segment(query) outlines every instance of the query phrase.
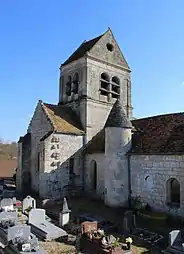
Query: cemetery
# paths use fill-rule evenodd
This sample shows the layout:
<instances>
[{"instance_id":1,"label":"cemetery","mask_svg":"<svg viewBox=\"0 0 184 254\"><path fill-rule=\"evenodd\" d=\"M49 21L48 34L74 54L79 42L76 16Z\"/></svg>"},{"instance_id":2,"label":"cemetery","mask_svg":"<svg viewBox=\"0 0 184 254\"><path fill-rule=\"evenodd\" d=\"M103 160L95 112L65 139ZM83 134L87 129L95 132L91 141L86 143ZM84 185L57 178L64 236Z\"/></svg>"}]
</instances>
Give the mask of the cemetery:
<instances>
[{"instance_id":1,"label":"cemetery","mask_svg":"<svg viewBox=\"0 0 184 254\"><path fill-rule=\"evenodd\" d=\"M111 210L107 212L103 212L101 207L102 213L98 212L96 206L91 205L91 207L84 205L84 209L74 210L77 208L73 205L71 208L71 200L69 200L70 206L69 209L67 199L63 197L63 201L45 200L40 202L29 195L21 201L14 198L7 197L0 199L0 253L33 253L38 254L65 253L61 247L66 245L67 253L79 253L98 254L145 253L184 253L184 232L181 230L171 230L167 233L168 237L160 232L156 232L151 228L145 227L140 225L139 213L135 213L135 211L126 209L118 215L113 214ZM130 238L133 242L133 244L138 242L139 246L143 246L145 251L137 252L135 246L128 245L126 241ZM57 245L57 250L53 248ZM152 246L151 249L146 246ZM92 207L97 211L95 212Z\"/></svg>"}]
</instances>

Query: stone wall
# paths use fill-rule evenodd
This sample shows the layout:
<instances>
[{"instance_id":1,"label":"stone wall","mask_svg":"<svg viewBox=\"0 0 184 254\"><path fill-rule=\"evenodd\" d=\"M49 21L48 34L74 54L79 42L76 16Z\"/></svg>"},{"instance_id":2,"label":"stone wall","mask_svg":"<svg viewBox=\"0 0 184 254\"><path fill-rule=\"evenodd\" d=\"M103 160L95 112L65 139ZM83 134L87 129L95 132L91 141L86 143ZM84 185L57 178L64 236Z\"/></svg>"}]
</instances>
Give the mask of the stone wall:
<instances>
[{"instance_id":1,"label":"stone wall","mask_svg":"<svg viewBox=\"0 0 184 254\"><path fill-rule=\"evenodd\" d=\"M42 140L44 153L43 155L44 159L40 159L44 161L44 168L40 172L40 183L39 190L40 196L45 197L52 197L57 198L62 193L63 187L69 184L70 178L69 172L70 160L71 157L74 158L74 172L76 176L76 185L81 184L80 180L82 169L82 161L81 154L82 153L78 152L83 145L83 136L70 135L56 134L52 134L43 141Z\"/></svg>"},{"instance_id":2,"label":"stone wall","mask_svg":"<svg viewBox=\"0 0 184 254\"><path fill-rule=\"evenodd\" d=\"M97 153L93 154L87 154L85 157L85 169L84 173L85 175L84 180L85 178L85 185L84 183L85 188L85 192L86 191L94 197L102 199L104 199L104 189L105 191L104 182L105 163L105 154L101 153ZM93 177L92 175L93 173L93 167L95 161L97 164L97 188L96 190L92 190L92 183L91 181Z\"/></svg>"},{"instance_id":3,"label":"stone wall","mask_svg":"<svg viewBox=\"0 0 184 254\"><path fill-rule=\"evenodd\" d=\"M102 129L105 123L112 106L117 99L113 98L109 101L106 96L100 95L100 78L103 71L109 75L110 79L114 76L118 77L120 81L120 99L128 116L131 118L132 114L131 97L131 79L130 70L123 67L127 65L126 64L118 45L109 29L105 34L99 41L90 51L86 56L79 59L67 65L62 66L60 76L60 88L59 101L62 103L66 103L74 109L81 120L83 126L86 132L86 141L89 141L96 133ZM79 78L79 86L78 95L72 96L66 96L66 86L67 80L69 75L74 76L77 71ZM113 43L114 47L114 52L109 52L106 47L106 46L108 42Z\"/></svg>"},{"instance_id":4,"label":"stone wall","mask_svg":"<svg viewBox=\"0 0 184 254\"><path fill-rule=\"evenodd\" d=\"M132 115L131 100L131 96L129 99L129 108L127 108L127 79L131 80L130 73L125 70L120 69L105 63L101 63L95 60L87 59L87 95L89 99L87 101L87 116L86 114L87 122L87 140L89 141L96 133L102 129L106 121L110 111L112 107L116 100L117 99L113 98L109 101L107 100L107 96L100 95L100 77L103 72L107 73L111 79L113 76L117 76L120 80L120 99L125 111L130 118ZM128 91L129 96L131 95L131 91ZM129 85L129 89L131 89L130 87Z\"/></svg>"},{"instance_id":5,"label":"stone wall","mask_svg":"<svg viewBox=\"0 0 184 254\"><path fill-rule=\"evenodd\" d=\"M31 171L32 185L32 189L37 192L38 192L39 188L39 173L38 164L40 149L40 140L44 135L53 130L53 128L49 120L43 110L41 104L42 102L39 101L36 108L33 116L29 126L28 128L28 132L31 133Z\"/></svg>"},{"instance_id":6,"label":"stone wall","mask_svg":"<svg viewBox=\"0 0 184 254\"><path fill-rule=\"evenodd\" d=\"M121 206L127 201L128 197L128 162L126 154L129 150L131 146L131 129L126 129L115 127L111 128L105 128L105 136L106 140L105 147L106 167L105 174L105 203L110 206Z\"/></svg>"},{"instance_id":7,"label":"stone wall","mask_svg":"<svg viewBox=\"0 0 184 254\"><path fill-rule=\"evenodd\" d=\"M19 193L21 191L22 185L22 144L20 141L18 144L18 158L17 165L16 180L16 189Z\"/></svg>"},{"instance_id":8,"label":"stone wall","mask_svg":"<svg viewBox=\"0 0 184 254\"><path fill-rule=\"evenodd\" d=\"M119 46L118 45L118 44L110 29L107 30L107 31L94 46L89 52L89 54L102 61L107 62L110 64L119 66L123 67L128 68L127 64ZM113 45L113 49L112 50L108 50L107 47L107 43Z\"/></svg>"},{"instance_id":9,"label":"stone wall","mask_svg":"<svg viewBox=\"0 0 184 254\"><path fill-rule=\"evenodd\" d=\"M140 196L142 201L146 202L154 208L160 210L179 215L182 215L184 211L184 156L182 155L131 155L131 179L132 197ZM171 178L176 178L180 183L180 208L171 207L167 205L167 180Z\"/></svg>"}]
</instances>

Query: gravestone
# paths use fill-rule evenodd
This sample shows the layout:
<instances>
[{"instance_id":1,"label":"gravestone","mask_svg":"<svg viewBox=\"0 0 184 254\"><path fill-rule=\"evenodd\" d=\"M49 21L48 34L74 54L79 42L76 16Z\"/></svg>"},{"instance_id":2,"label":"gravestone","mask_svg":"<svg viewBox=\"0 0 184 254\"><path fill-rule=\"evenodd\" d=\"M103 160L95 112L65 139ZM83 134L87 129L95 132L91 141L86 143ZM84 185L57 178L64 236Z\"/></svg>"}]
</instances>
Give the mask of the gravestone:
<instances>
[{"instance_id":1,"label":"gravestone","mask_svg":"<svg viewBox=\"0 0 184 254\"><path fill-rule=\"evenodd\" d=\"M36 236L32 234L31 233L31 227L27 225L17 225L10 228L8 228L7 237L8 242L10 242L10 240L13 244L15 248L16 247L20 253L34 252L35 253L47 253L42 249L40 249L38 240Z\"/></svg>"},{"instance_id":2,"label":"gravestone","mask_svg":"<svg viewBox=\"0 0 184 254\"><path fill-rule=\"evenodd\" d=\"M43 200L42 204L42 208L47 209L45 208L49 208L56 204L56 202L52 199L47 199Z\"/></svg>"},{"instance_id":3,"label":"gravestone","mask_svg":"<svg viewBox=\"0 0 184 254\"><path fill-rule=\"evenodd\" d=\"M13 199L9 198L5 198L1 200L0 203L0 208L4 211L13 211L14 209Z\"/></svg>"},{"instance_id":4,"label":"gravestone","mask_svg":"<svg viewBox=\"0 0 184 254\"><path fill-rule=\"evenodd\" d=\"M184 253L184 242L182 238L182 235L180 230L174 230L169 233L169 245L167 249L165 250L167 254L168 252L171 253Z\"/></svg>"},{"instance_id":5,"label":"gravestone","mask_svg":"<svg viewBox=\"0 0 184 254\"><path fill-rule=\"evenodd\" d=\"M19 238L23 240L28 240L31 233L31 227L26 225L15 225L15 226L8 228L7 237L9 242L10 241L12 240L13 244L15 242L13 241L15 238Z\"/></svg>"},{"instance_id":6,"label":"gravestone","mask_svg":"<svg viewBox=\"0 0 184 254\"><path fill-rule=\"evenodd\" d=\"M68 224L70 218L70 214L71 210L69 210L66 198L64 198L63 203L62 211L60 212L59 217L59 225L62 227L67 224Z\"/></svg>"},{"instance_id":7,"label":"gravestone","mask_svg":"<svg viewBox=\"0 0 184 254\"><path fill-rule=\"evenodd\" d=\"M87 221L83 222L81 224L81 230L82 234L93 231L96 231L98 228L98 222L96 221L91 222Z\"/></svg>"},{"instance_id":8,"label":"gravestone","mask_svg":"<svg viewBox=\"0 0 184 254\"><path fill-rule=\"evenodd\" d=\"M124 220L123 225L124 229L126 232L130 232L130 233L134 231L136 227L136 220L135 215L133 211L126 211L124 214Z\"/></svg>"},{"instance_id":9,"label":"gravestone","mask_svg":"<svg viewBox=\"0 0 184 254\"><path fill-rule=\"evenodd\" d=\"M178 241L179 240L180 242L181 238L181 234L180 230L174 230L170 232L169 235L169 246L171 246L175 245Z\"/></svg>"},{"instance_id":10,"label":"gravestone","mask_svg":"<svg viewBox=\"0 0 184 254\"><path fill-rule=\"evenodd\" d=\"M36 208L36 200L30 196L26 196L28 197L24 198L23 203L23 213L26 209L31 208Z\"/></svg>"},{"instance_id":11,"label":"gravestone","mask_svg":"<svg viewBox=\"0 0 184 254\"><path fill-rule=\"evenodd\" d=\"M0 212L0 223L3 228L7 228L11 226L16 225L18 221L18 213L16 212L8 212L2 211L4 212Z\"/></svg>"},{"instance_id":12,"label":"gravestone","mask_svg":"<svg viewBox=\"0 0 184 254\"><path fill-rule=\"evenodd\" d=\"M67 238L68 235L67 234L64 230L56 226L52 223L45 219L45 210L43 209L37 209L33 208L29 213L29 223L31 226L31 232L40 238L40 239L51 240L59 238Z\"/></svg>"},{"instance_id":13,"label":"gravestone","mask_svg":"<svg viewBox=\"0 0 184 254\"><path fill-rule=\"evenodd\" d=\"M32 209L29 214L29 223L31 224L35 224L44 223L45 221L45 216L46 218L45 211L44 209Z\"/></svg>"}]
</instances>

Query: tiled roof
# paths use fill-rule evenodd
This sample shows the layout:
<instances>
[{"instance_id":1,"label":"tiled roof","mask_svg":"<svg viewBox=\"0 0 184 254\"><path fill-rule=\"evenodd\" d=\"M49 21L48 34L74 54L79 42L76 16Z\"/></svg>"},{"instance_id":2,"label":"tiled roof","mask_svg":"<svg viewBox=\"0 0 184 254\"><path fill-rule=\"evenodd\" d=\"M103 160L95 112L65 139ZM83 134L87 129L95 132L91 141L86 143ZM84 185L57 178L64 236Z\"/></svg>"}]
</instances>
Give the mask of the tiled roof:
<instances>
[{"instance_id":1,"label":"tiled roof","mask_svg":"<svg viewBox=\"0 0 184 254\"><path fill-rule=\"evenodd\" d=\"M9 160L0 160L0 178L7 178L5 177L10 178L10 177L12 178L15 172L17 165L17 161L16 159L13 159Z\"/></svg>"},{"instance_id":2,"label":"tiled roof","mask_svg":"<svg viewBox=\"0 0 184 254\"><path fill-rule=\"evenodd\" d=\"M177 113L173 114L160 115L141 119L132 120L131 122L133 126L134 131L136 130L132 137L132 146L131 153L140 154L171 154L184 153L184 113ZM87 145L84 151L87 153L91 153L100 152L104 153L105 149L105 134L103 129L95 136L93 138Z\"/></svg>"},{"instance_id":3,"label":"tiled roof","mask_svg":"<svg viewBox=\"0 0 184 254\"><path fill-rule=\"evenodd\" d=\"M117 127L128 128L132 128L131 122L127 119L126 114L121 103L119 99L117 99L112 108L106 122L105 127Z\"/></svg>"},{"instance_id":4,"label":"tiled roof","mask_svg":"<svg viewBox=\"0 0 184 254\"><path fill-rule=\"evenodd\" d=\"M53 126L54 130L61 133L70 134L80 135L84 134L84 130L83 129L79 118L73 110L69 107L61 105L55 105L44 103L42 101L42 106L44 111L48 117L50 121Z\"/></svg>"},{"instance_id":5,"label":"tiled roof","mask_svg":"<svg viewBox=\"0 0 184 254\"><path fill-rule=\"evenodd\" d=\"M71 56L61 65L63 66L67 64L77 60L83 57L84 55L85 57L86 52L88 52L98 41L103 35L101 35L91 40L83 42Z\"/></svg>"},{"instance_id":6,"label":"tiled roof","mask_svg":"<svg viewBox=\"0 0 184 254\"><path fill-rule=\"evenodd\" d=\"M132 123L135 128L141 132L139 132L134 134L133 137L132 151L130 152L137 153L149 153L153 154L162 153L184 153L184 113L177 113L173 114L160 115L141 119L133 120Z\"/></svg>"}]
</instances>

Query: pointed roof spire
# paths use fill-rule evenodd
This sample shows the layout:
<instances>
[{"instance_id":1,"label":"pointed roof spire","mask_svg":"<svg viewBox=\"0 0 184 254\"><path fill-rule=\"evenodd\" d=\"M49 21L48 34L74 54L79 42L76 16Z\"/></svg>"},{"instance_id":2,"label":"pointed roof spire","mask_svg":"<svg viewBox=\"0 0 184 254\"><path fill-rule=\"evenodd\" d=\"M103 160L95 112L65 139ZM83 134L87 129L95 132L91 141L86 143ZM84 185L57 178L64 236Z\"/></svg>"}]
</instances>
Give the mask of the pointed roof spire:
<instances>
[{"instance_id":1,"label":"pointed roof spire","mask_svg":"<svg viewBox=\"0 0 184 254\"><path fill-rule=\"evenodd\" d=\"M112 108L109 115L105 125L105 129L107 127L115 127L128 128L132 128L131 122L127 119L125 112L119 99L117 99Z\"/></svg>"},{"instance_id":2,"label":"pointed roof spire","mask_svg":"<svg viewBox=\"0 0 184 254\"><path fill-rule=\"evenodd\" d=\"M64 214L64 213L68 213L72 211L70 210L69 210L66 198L64 196L63 203L63 207L61 212Z\"/></svg>"}]
</instances>

